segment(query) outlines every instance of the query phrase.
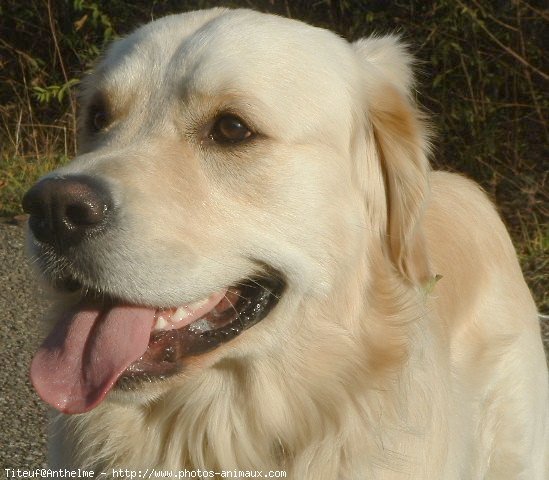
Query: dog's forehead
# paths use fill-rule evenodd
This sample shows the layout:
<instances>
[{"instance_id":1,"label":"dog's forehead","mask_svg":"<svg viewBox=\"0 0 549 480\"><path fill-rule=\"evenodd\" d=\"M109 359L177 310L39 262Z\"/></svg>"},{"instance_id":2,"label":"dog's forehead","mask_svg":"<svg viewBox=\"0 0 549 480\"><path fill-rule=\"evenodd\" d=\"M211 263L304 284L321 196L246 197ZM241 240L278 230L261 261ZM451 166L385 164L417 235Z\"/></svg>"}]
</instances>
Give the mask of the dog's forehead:
<instances>
[{"instance_id":1,"label":"dog's forehead","mask_svg":"<svg viewBox=\"0 0 549 480\"><path fill-rule=\"evenodd\" d=\"M165 67L173 66L190 70L196 67L197 62L207 62L218 63L235 61L246 62L248 67L272 68L291 66L296 67L321 68L326 71L326 56L330 57L335 72L345 65L348 69L349 51L347 42L329 31L290 19L248 10L230 10L218 8L170 16L154 21L138 29L129 36L113 43L100 67L114 74L126 68L135 69L135 63L142 63L144 67Z\"/></svg>"},{"instance_id":2,"label":"dog's forehead","mask_svg":"<svg viewBox=\"0 0 549 480\"><path fill-rule=\"evenodd\" d=\"M132 88L150 91L163 86L179 92L190 92L211 96L229 93L252 93L265 105L281 112L303 112L313 108L321 116L344 110L346 101L351 101L356 66L348 43L331 32L289 19L247 10L213 9L170 16L148 24L114 45L99 68L103 81L115 92Z\"/></svg>"}]
</instances>

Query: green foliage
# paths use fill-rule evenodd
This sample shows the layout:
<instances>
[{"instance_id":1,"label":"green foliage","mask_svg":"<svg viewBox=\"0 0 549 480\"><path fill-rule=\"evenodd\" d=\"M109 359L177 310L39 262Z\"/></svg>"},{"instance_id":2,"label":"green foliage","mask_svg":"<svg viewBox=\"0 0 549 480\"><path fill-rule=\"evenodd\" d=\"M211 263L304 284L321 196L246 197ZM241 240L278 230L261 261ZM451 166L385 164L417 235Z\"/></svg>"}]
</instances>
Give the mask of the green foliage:
<instances>
[{"instance_id":1,"label":"green foliage","mask_svg":"<svg viewBox=\"0 0 549 480\"><path fill-rule=\"evenodd\" d=\"M101 10L97 3L93 2L86 2L83 0L74 0L73 5L75 12L85 12L83 16L74 22L75 30L79 31L85 26L88 21L91 22L94 29L101 28L103 33L102 44L104 45L114 38L114 29L110 18L104 13ZM93 45L93 46L96 50L97 46Z\"/></svg>"},{"instance_id":2,"label":"green foliage","mask_svg":"<svg viewBox=\"0 0 549 480\"><path fill-rule=\"evenodd\" d=\"M44 104L50 103L54 99L58 101L59 103L63 103L63 101L69 92L70 88L78 84L81 80L73 78L61 85L49 85L45 87L33 86L33 92L35 96L39 103Z\"/></svg>"},{"instance_id":3,"label":"green foliage","mask_svg":"<svg viewBox=\"0 0 549 480\"><path fill-rule=\"evenodd\" d=\"M542 0L439 0L392 2L377 0L238 0L221 2L206 0L31 0L3 0L0 5L0 143L2 150L0 189L4 215L18 211L15 195L33 180L43 165L54 159L53 164L75 153L75 90L79 80L91 67L107 44L119 35L127 34L137 26L167 14L214 6L245 7L295 18L333 30L350 40L377 33L398 32L410 45L411 52L418 58L418 99L433 119L437 134L433 163L438 167L463 172L480 182L496 202L513 234L530 283L542 308L549 312L549 300L539 292L547 292L547 281L548 235L539 225L548 225L547 155L549 98L546 94L549 75L545 53L549 14ZM10 200L3 194L12 187Z\"/></svg>"},{"instance_id":4,"label":"green foliage","mask_svg":"<svg viewBox=\"0 0 549 480\"><path fill-rule=\"evenodd\" d=\"M0 217L5 217L20 213L19 206L22 196L29 186L37 180L42 175L66 162L67 158L61 155L55 157L50 155L45 157L37 158L32 158L16 157L3 153L0 157L0 171L2 174L0 177Z\"/></svg>"}]
</instances>

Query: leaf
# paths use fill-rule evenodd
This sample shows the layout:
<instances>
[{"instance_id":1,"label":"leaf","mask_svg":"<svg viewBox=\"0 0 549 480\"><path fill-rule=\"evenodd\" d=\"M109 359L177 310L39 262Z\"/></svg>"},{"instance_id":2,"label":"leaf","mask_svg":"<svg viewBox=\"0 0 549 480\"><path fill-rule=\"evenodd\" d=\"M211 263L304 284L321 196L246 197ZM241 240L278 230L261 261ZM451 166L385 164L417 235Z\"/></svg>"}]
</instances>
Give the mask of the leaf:
<instances>
[{"instance_id":1,"label":"leaf","mask_svg":"<svg viewBox=\"0 0 549 480\"><path fill-rule=\"evenodd\" d=\"M88 14L85 14L78 20L73 23L76 31L78 31L83 27L86 22L88 18Z\"/></svg>"},{"instance_id":2,"label":"leaf","mask_svg":"<svg viewBox=\"0 0 549 480\"><path fill-rule=\"evenodd\" d=\"M439 274L435 274L432 278L431 277L424 287L425 294L431 294L435 287L437 282L443 277Z\"/></svg>"},{"instance_id":3,"label":"leaf","mask_svg":"<svg viewBox=\"0 0 549 480\"><path fill-rule=\"evenodd\" d=\"M433 87L437 87L442 81L445 75L443 74L440 74L436 75L432 83Z\"/></svg>"}]
</instances>

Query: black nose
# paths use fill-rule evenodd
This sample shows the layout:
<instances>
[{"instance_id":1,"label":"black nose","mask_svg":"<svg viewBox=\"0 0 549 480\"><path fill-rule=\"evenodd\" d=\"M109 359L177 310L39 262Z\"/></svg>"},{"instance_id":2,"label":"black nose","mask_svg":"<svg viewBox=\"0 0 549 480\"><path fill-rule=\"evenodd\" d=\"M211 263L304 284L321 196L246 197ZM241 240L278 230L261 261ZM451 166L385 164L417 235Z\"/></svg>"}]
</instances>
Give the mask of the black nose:
<instances>
[{"instance_id":1,"label":"black nose","mask_svg":"<svg viewBox=\"0 0 549 480\"><path fill-rule=\"evenodd\" d=\"M105 184L98 179L90 176L66 176L68 177L48 178L38 182L24 195L22 203L24 211L30 215L29 226L35 237L39 241L53 246L58 250L62 250L96 234L105 228L112 209L112 199Z\"/></svg>"}]
</instances>

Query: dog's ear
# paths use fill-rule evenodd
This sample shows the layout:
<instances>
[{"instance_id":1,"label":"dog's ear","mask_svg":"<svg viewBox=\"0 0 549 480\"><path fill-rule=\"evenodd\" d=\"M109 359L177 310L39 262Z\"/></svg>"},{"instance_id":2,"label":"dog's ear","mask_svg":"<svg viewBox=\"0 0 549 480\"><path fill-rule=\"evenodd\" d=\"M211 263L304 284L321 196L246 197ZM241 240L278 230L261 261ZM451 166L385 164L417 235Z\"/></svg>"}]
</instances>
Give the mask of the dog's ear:
<instances>
[{"instance_id":1,"label":"dog's ear","mask_svg":"<svg viewBox=\"0 0 549 480\"><path fill-rule=\"evenodd\" d=\"M427 128L411 97L413 78L411 65L413 61L405 46L394 36L362 39L354 43L353 47L360 58L361 66L366 87L366 94L368 131L372 142L375 142L377 156L381 164L385 192L387 217L385 221L388 251L394 264L403 277L417 285L425 284L431 277L421 226L422 213L429 190L428 180L429 168L427 157L429 145Z\"/></svg>"}]
</instances>

